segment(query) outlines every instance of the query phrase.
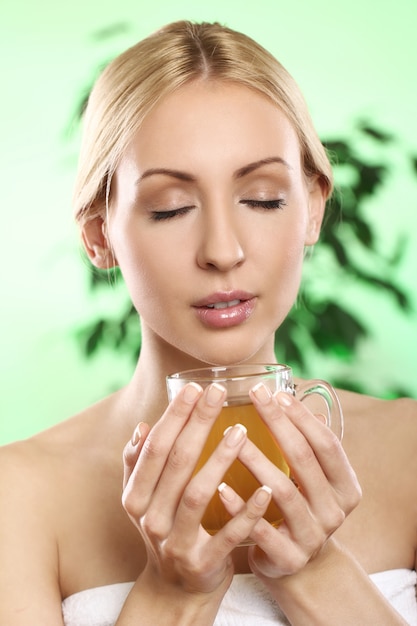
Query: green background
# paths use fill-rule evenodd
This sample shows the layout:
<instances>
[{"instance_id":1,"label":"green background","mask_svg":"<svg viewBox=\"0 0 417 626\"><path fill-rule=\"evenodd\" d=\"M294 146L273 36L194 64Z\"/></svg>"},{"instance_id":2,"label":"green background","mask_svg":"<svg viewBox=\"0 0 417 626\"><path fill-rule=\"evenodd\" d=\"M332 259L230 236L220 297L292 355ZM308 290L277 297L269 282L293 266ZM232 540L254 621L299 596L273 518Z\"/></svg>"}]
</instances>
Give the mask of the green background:
<instances>
[{"instance_id":1,"label":"green background","mask_svg":"<svg viewBox=\"0 0 417 626\"><path fill-rule=\"evenodd\" d=\"M87 362L82 356L75 338L75 329L104 312L119 311L120 300L111 290L93 296L88 292L87 270L81 258L77 233L71 214L71 195L79 136L74 117L76 105L99 64L165 23L179 18L217 20L247 33L271 50L293 74L306 96L321 137L349 133L355 118L364 117L396 135L405 151L417 153L417 88L416 84L417 38L417 4L415 0L377 1L284 0L226 1L156 0L150 3L127 0L60 3L55 0L3 0L0 10L1 82L0 115L1 156L1 262L0 389L0 444L27 436L67 417L127 381L131 370L131 361L106 352ZM417 398L417 314L401 317L392 302L375 292L348 295L373 322L374 334L360 347L354 367L360 368L369 392L382 393L385 385L405 381ZM398 151L393 156L392 176L382 197L374 197L367 208L369 220L376 224L381 246L389 250L404 231L410 236L398 278L417 311L417 185L409 166ZM316 358L316 376L332 378L325 358Z\"/></svg>"}]
</instances>

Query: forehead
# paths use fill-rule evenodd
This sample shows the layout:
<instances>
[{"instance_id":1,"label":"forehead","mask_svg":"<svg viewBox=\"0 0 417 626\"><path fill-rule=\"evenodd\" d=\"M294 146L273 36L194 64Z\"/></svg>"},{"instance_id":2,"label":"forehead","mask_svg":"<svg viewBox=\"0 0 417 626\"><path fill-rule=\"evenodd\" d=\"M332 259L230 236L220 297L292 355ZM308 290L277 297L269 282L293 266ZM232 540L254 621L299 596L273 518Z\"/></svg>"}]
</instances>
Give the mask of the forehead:
<instances>
[{"instance_id":1,"label":"forehead","mask_svg":"<svg viewBox=\"0 0 417 626\"><path fill-rule=\"evenodd\" d=\"M169 166L193 168L206 165L224 167L230 162L230 167L239 167L248 162L279 155L297 169L300 165L300 150L297 135L289 120L277 105L265 96L247 87L238 84L215 81L196 81L183 86L161 100L145 119L140 129L135 134L124 156L130 161L134 160L139 170L147 167Z\"/></svg>"}]
</instances>

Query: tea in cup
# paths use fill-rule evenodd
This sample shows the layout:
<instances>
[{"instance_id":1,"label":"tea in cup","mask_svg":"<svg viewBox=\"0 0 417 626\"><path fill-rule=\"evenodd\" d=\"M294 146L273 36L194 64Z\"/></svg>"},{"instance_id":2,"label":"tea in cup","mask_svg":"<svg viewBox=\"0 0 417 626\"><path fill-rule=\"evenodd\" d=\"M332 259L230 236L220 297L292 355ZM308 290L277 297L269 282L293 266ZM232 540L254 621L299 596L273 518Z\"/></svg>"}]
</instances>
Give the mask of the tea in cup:
<instances>
[{"instance_id":1,"label":"tea in cup","mask_svg":"<svg viewBox=\"0 0 417 626\"><path fill-rule=\"evenodd\" d=\"M273 393L281 391L291 394L303 401L313 396L318 397L324 409L327 424L341 439L343 428L343 418L337 394L331 385L321 380L304 381L299 385L294 384L292 371L289 366L280 364L254 364L248 365L209 367L175 373L167 377L168 395L170 402L184 386L190 382L198 383L203 389L216 381L226 388L227 394L223 407L212 428L196 466L195 473L205 464L223 437L226 429L240 422L247 430L247 436L263 453L270 461L286 475L290 476L290 469L275 439L257 412L249 397L249 391L261 382ZM237 458L226 472L223 479L246 502L261 485L249 470ZM216 492L206 509L201 523L209 534L215 534L231 519ZM264 516L273 526L278 526L282 520L282 512L272 500Z\"/></svg>"}]
</instances>

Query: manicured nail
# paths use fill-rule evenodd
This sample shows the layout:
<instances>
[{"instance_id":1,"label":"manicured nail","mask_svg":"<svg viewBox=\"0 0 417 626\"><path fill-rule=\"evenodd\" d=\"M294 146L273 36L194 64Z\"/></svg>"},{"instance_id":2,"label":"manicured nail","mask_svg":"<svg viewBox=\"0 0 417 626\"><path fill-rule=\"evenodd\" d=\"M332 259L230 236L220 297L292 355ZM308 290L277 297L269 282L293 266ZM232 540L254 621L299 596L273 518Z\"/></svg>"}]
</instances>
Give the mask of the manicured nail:
<instances>
[{"instance_id":1,"label":"manicured nail","mask_svg":"<svg viewBox=\"0 0 417 626\"><path fill-rule=\"evenodd\" d=\"M246 427L238 423L233 426L226 429L224 433L226 440L228 446L233 447L237 445L246 436L247 432Z\"/></svg>"},{"instance_id":2,"label":"manicured nail","mask_svg":"<svg viewBox=\"0 0 417 626\"><path fill-rule=\"evenodd\" d=\"M202 390L201 386L196 383L192 382L189 382L184 388L183 397L185 402L191 404L193 404L201 392Z\"/></svg>"},{"instance_id":3,"label":"manicured nail","mask_svg":"<svg viewBox=\"0 0 417 626\"><path fill-rule=\"evenodd\" d=\"M272 493L272 489L269 487L265 485L263 485L258 491L255 496L255 501L257 505L261 506L265 505L268 500L269 500Z\"/></svg>"},{"instance_id":4,"label":"manicured nail","mask_svg":"<svg viewBox=\"0 0 417 626\"><path fill-rule=\"evenodd\" d=\"M260 382L252 389L252 392L255 396L257 400L260 404L268 404L271 398L271 394L270 390L266 387L264 383Z\"/></svg>"},{"instance_id":5,"label":"manicured nail","mask_svg":"<svg viewBox=\"0 0 417 626\"><path fill-rule=\"evenodd\" d=\"M289 407L292 403L292 396L289 394L285 392L280 392L277 396L277 400L279 404L283 407Z\"/></svg>"},{"instance_id":6,"label":"manicured nail","mask_svg":"<svg viewBox=\"0 0 417 626\"><path fill-rule=\"evenodd\" d=\"M232 489L224 482L222 482L218 487L218 491L221 496L227 501L232 501L234 497L234 494Z\"/></svg>"},{"instance_id":7,"label":"manicured nail","mask_svg":"<svg viewBox=\"0 0 417 626\"><path fill-rule=\"evenodd\" d=\"M213 383L209 386L206 398L207 403L211 406L217 406L223 399L226 391L225 388L217 383Z\"/></svg>"},{"instance_id":8,"label":"manicured nail","mask_svg":"<svg viewBox=\"0 0 417 626\"><path fill-rule=\"evenodd\" d=\"M327 417L322 413L315 413L314 415L318 420L319 421L325 425L327 425L328 421Z\"/></svg>"},{"instance_id":9,"label":"manicured nail","mask_svg":"<svg viewBox=\"0 0 417 626\"><path fill-rule=\"evenodd\" d=\"M134 446L138 445L142 437L140 429L140 424L138 424L135 429L132 436L131 440L131 444Z\"/></svg>"}]
</instances>

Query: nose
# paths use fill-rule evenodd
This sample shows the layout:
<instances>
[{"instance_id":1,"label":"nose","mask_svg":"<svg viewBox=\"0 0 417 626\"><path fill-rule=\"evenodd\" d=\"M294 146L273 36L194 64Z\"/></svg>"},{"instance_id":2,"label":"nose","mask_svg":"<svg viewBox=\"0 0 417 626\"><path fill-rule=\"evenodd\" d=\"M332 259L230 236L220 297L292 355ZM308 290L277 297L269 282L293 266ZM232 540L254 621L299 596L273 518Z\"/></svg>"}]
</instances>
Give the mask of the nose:
<instances>
[{"instance_id":1,"label":"nose","mask_svg":"<svg viewBox=\"0 0 417 626\"><path fill-rule=\"evenodd\" d=\"M204 269L216 269L225 273L244 262L245 256L240 234L236 223L236 217L233 216L232 211L226 211L218 208L218 210L212 211L207 210L205 217L202 222L202 227L201 242L198 249L197 260L199 266Z\"/></svg>"}]
</instances>

